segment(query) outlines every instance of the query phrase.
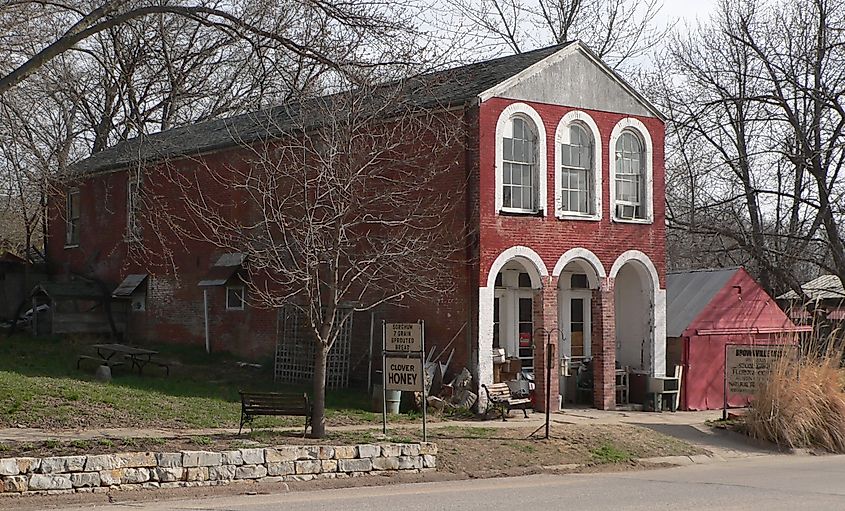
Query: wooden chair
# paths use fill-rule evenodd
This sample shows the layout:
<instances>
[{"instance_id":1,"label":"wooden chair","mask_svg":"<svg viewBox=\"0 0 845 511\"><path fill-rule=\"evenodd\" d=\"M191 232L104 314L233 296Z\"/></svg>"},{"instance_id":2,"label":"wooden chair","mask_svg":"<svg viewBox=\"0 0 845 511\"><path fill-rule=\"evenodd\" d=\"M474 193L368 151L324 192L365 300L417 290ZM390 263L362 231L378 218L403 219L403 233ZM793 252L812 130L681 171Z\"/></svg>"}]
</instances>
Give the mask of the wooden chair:
<instances>
[{"instance_id":1,"label":"wooden chair","mask_svg":"<svg viewBox=\"0 0 845 511\"><path fill-rule=\"evenodd\" d=\"M667 376L664 381L664 387L661 398L670 400L670 409L674 412L678 410L680 405L680 397L683 369L683 365L676 365L672 376Z\"/></svg>"},{"instance_id":2,"label":"wooden chair","mask_svg":"<svg viewBox=\"0 0 845 511\"><path fill-rule=\"evenodd\" d=\"M615 379L615 389L617 397L617 404L622 404L626 405L629 404L629 371L627 367L625 368L616 370Z\"/></svg>"}]
</instances>

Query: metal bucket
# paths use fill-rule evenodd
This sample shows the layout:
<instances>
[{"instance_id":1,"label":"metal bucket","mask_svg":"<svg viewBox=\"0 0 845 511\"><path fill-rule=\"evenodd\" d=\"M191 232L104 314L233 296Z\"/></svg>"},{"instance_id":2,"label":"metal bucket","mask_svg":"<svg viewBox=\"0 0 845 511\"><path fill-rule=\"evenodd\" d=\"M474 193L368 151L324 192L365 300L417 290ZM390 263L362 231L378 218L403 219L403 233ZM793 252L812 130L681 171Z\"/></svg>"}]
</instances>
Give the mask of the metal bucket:
<instances>
[{"instance_id":1,"label":"metal bucket","mask_svg":"<svg viewBox=\"0 0 845 511\"><path fill-rule=\"evenodd\" d=\"M398 414L400 409L400 404L402 391L396 390L387 390L385 394L386 396L386 403L387 413Z\"/></svg>"}]
</instances>

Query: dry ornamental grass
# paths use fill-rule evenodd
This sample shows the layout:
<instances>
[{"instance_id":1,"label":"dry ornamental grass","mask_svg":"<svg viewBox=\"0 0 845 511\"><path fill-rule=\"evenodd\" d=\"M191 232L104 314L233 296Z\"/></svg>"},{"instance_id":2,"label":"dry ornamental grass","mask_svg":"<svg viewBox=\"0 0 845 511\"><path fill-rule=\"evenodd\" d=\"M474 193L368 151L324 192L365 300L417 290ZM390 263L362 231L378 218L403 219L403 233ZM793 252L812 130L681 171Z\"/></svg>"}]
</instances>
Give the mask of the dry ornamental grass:
<instances>
[{"instance_id":1,"label":"dry ornamental grass","mask_svg":"<svg viewBox=\"0 0 845 511\"><path fill-rule=\"evenodd\" d=\"M827 349L821 353L809 348L809 353L797 361L785 359L778 363L770 378L757 392L745 421L750 436L793 448L822 448L830 452L845 453L845 371L842 367L842 354L840 349Z\"/></svg>"}]
</instances>

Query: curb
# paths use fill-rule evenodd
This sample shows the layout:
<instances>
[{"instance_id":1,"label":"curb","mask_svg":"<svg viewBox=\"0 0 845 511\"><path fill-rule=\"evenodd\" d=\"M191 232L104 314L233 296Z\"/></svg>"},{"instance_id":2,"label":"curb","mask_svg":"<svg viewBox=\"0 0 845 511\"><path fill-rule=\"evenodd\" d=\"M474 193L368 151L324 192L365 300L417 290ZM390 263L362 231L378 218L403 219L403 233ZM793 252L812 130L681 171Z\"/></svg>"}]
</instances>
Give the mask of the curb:
<instances>
[{"instance_id":1,"label":"curb","mask_svg":"<svg viewBox=\"0 0 845 511\"><path fill-rule=\"evenodd\" d=\"M663 464L670 464L678 466L685 466L697 464L709 464L725 462L731 459L737 459L743 457L727 458L717 454L700 454L698 455L686 455L644 458L638 459L637 461L648 463Z\"/></svg>"}]
</instances>

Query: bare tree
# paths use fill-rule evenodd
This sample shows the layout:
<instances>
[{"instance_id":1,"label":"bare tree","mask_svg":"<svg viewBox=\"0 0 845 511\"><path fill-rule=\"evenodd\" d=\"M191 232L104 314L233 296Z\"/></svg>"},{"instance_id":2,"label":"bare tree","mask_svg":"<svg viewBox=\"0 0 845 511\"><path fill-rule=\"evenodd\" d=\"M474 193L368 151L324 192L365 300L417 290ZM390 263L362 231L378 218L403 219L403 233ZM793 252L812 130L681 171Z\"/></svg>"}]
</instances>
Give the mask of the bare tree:
<instances>
[{"instance_id":1,"label":"bare tree","mask_svg":"<svg viewBox=\"0 0 845 511\"><path fill-rule=\"evenodd\" d=\"M0 77L0 93L5 92L58 56L71 50L96 35L125 25L130 21L158 15L169 15L183 18L197 25L211 27L249 42L258 47L270 47L342 71L373 63L363 58L364 52L349 51L349 47L337 43L365 34L372 50L381 45L388 49L397 35L395 27L403 25L407 15L400 9L392 9L390 5L370 2L336 2L324 0L280 0L274 3L250 2L235 4L210 0L165 3L134 0L111 0L95 7L84 1L63 1L46 3L36 0L8 0L0 14L0 26L11 27L34 16L40 23L52 26L43 44L33 41L23 45L13 43L2 50L12 63L11 68ZM334 37L326 37L326 45L314 45L302 37L310 32L307 26L319 18L325 28L331 26Z\"/></svg>"},{"instance_id":2,"label":"bare tree","mask_svg":"<svg viewBox=\"0 0 845 511\"><path fill-rule=\"evenodd\" d=\"M470 21L471 34L485 45L497 47L505 46L511 52L518 53L542 46L580 40L593 50L600 58L616 68L650 53L668 32L669 27L659 27L655 20L663 5L659 0L449 0Z\"/></svg>"},{"instance_id":3,"label":"bare tree","mask_svg":"<svg viewBox=\"0 0 845 511\"><path fill-rule=\"evenodd\" d=\"M47 197L51 190L51 177L60 168L64 168L75 155L75 118L77 111L72 103L67 103L61 91L64 80L40 72L26 87L7 93L0 102L0 216L5 225L0 230L0 246L7 245L26 259L44 253L43 237L46 221L45 214ZM34 284L30 275L31 265L25 265L20 296L26 296ZM19 313L25 308L26 300L16 305Z\"/></svg>"},{"instance_id":4,"label":"bare tree","mask_svg":"<svg viewBox=\"0 0 845 511\"><path fill-rule=\"evenodd\" d=\"M167 165L164 178L145 175L145 200L157 204L149 219L177 234L179 239L197 239L230 252L245 253L249 301L253 306L277 309L291 304L301 308L316 346L313 386L313 435L320 437L325 434L325 398L327 359L343 324L354 311L366 311L385 303L405 303L434 297L452 288L451 274L460 262L455 253L465 236L465 224L455 217L454 205L463 193L466 176L458 165L463 153L463 118L460 112L419 108L409 90L421 91L421 83L398 82L385 86L357 86L353 91L315 99L297 101L253 115L248 127L231 128L239 147L225 165L211 164L199 157L190 164ZM179 190L183 206L167 205L167 188ZM268 135L259 141L242 137L257 130ZM203 193L208 188L218 190L214 193Z\"/></svg>"},{"instance_id":5,"label":"bare tree","mask_svg":"<svg viewBox=\"0 0 845 511\"><path fill-rule=\"evenodd\" d=\"M768 291L777 293L789 288L801 293L799 285L813 267L845 277L842 233L844 189L840 175L843 163L843 129L845 125L845 106L841 102L845 81L842 24L845 20L845 7L826 0L804 0L796 2L749 0L738 3L723 1L710 23L672 40L654 91L671 118L669 129L668 182L678 185L668 194L670 224L681 232L682 240L706 239L705 245L739 262L750 262Z\"/></svg>"},{"instance_id":6,"label":"bare tree","mask_svg":"<svg viewBox=\"0 0 845 511\"><path fill-rule=\"evenodd\" d=\"M365 68L383 61L363 55L381 55L384 61L403 61L416 42L406 14L388 4L344 4L334 7L328 2L275 1L238 3L240 25L231 16L212 24L218 4L203 2L195 14L188 15L184 10L148 9L143 3L111 2L96 12L96 21L79 19L91 7L84 3L13 1L0 10L0 26L9 29L0 41L0 74L18 85L0 92L0 102L5 114L0 119L0 130L9 141L0 157L9 177L2 181L7 192L8 221L16 223L15 231L32 233L39 221L44 184L61 173L67 164L128 139L192 123L255 110L300 95L320 95L337 73L354 74L358 63ZM43 52L54 44L66 45L71 22L78 28L89 22L97 29L76 33L82 39L45 59ZM295 34L297 47L292 50L286 34ZM13 184L28 187L13 194L8 190ZM57 151L54 157L43 154L50 146ZM32 247L32 236L24 235L26 246Z\"/></svg>"}]
</instances>

